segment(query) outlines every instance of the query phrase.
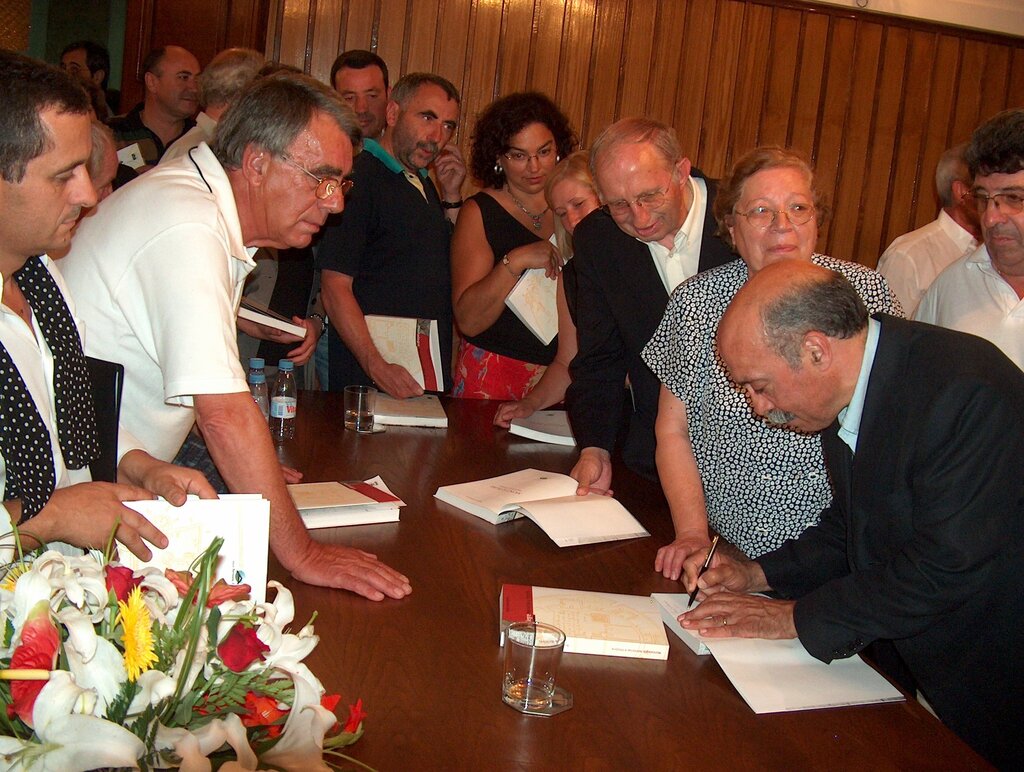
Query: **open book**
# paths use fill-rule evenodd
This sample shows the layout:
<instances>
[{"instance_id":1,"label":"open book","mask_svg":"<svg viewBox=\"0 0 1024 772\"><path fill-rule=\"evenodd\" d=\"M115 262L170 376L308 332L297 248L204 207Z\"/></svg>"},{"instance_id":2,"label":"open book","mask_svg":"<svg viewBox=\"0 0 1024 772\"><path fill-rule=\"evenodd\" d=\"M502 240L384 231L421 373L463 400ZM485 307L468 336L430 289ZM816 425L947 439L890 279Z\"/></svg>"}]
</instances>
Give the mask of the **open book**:
<instances>
[{"instance_id":1,"label":"open book","mask_svg":"<svg viewBox=\"0 0 1024 772\"><path fill-rule=\"evenodd\" d=\"M560 547L580 545L642 537L650 535L636 519L615 499L597 494L578 497L575 493L579 483L566 475L530 469L480 481L439 487L436 498L494 524L522 517L530 518Z\"/></svg>"},{"instance_id":2,"label":"open book","mask_svg":"<svg viewBox=\"0 0 1024 772\"><path fill-rule=\"evenodd\" d=\"M553 625L566 633L564 652L664 660L668 658L669 645L656 603L649 597L509 584L502 585L500 600L500 642L503 646L505 631L512 622L537 621Z\"/></svg>"},{"instance_id":3,"label":"open book","mask_svg":"<svg viewBox=\"0 0 1024 772\"><path fill-rule=\"evenodd\" d=\"M688 646L699 654L710 652L739 693L754 712L758 714L899 701L904 699L902 693L858 656L834 660L828 665L810 655L797 639L777 640L733 638L719 639L703 638L679 625L675 617L686 611L687 594L655 594L651 596L661 608L666 625Z\"/></svg>"},{"instance_id":4,"label":"open book","mask_svg":"<svg viewBox=\"0 0 1024 772\"><path fill-rule=\"evenodd\" d=\"M365 315L365 319L372 341L386 362L403 366L425 391L444 391L443 364L441 360L439 331L437 320L420 319L379 315ZM450 334L451 330L446 330L444 334Z\"/></svg>"},{"instance_id":5,"label":"open book","mask_svg":"<svg viewBox=\"0 0 1024 772\"><path fill-rule=\"evenodd\" d=\"M374 410L374 423L378 425L447 428L449 420L437 395L428 394L404 399L396 399L384 394L377 394Z\"/></svg>"},{"instance_id":6,"label":"open book","mask_svg":"<svg viewBox=\"0 0 1024 772\"><path fill-rule=\"evenodd\" d=\"M267 578L270 505L260 494L226 494L217 499L203 499L190 495L184 505L177 507L162 499L123 502L126 506L140 513L168 537L168 547L162 550L152 545L153 559L143 562L122 546L119 551L120 563L135 570L147 565L186 571L198 554L207 548L216 535L224 538L216 568L215 579L222 579L231 584L250 584L252 601L259 603L265 601Z\"/></svg>"},{"instance_id":7,"label":"open book","mask_svg":"<svg viewBox=\"0 0 1024 772\"><path fill-rule=\"evenodd\" d=\"M568 446L575 446L575 441L565 410L543 410L526 417L513 419L510 423L509 432L514 435L547 443Z\"/></svg>"},{"instance_id":8,"label":"open book","mask_svg":"<svg viewBox=\"0 0 1024 772\"><path fill-rule=\"evenodd\" d=\"M297 325L288 318L248 298L243 295L238 312L238 317L243 319L288 333L301 338L305 337L307 331L304 326Z\"/></svg>"},{"instance_id":9,"label":"open book","mask_svg":"<svg viewBox=\"0 0 1024 772\"><path fill-rule=\"evenodd\" d=\"M525 270L513 288L506 297L505 303L515 315L544 345L548 345L557 335L558 327L556 300L556 290L557 282L546 277L544 270L539 268Z\"/></svg>"},{"instance_id":10,"label":"open book","mask_svg":"<svg viewBox=\"0 0 1024 772\"><path fill-rule=\"evenodd\" d=\"M286 487L307 528L311 529L392 522L399 521L399 509L406 504L391 492L381 478L378 476L364 482L322 482L291 484Z\"/></svg>"}]
</instances>

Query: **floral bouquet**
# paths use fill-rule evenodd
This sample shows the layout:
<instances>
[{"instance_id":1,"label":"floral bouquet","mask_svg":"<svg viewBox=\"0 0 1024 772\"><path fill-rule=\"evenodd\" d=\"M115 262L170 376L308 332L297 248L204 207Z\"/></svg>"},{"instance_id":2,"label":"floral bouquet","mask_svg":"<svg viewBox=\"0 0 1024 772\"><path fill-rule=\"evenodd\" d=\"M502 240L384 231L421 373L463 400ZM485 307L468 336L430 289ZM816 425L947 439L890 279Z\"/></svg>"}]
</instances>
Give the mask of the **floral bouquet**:
<instances>
[{"instance_id":1,"label":"floral bouquet","mask_svg":"<svg viewBox=\"0 0 1024 772\"><path fill-rule=\"evenodd\" d=\"M217 538L186 572L148 568L136 573L91 554L72 558L51 550L0 568L0 733L0 770L89 770L103 767L154 769L179 767L183 770L331 770L324 755L364 766L338 751L363 735L361 701L350 707L347 724L339 725L333 711L340 697L329 695L303 661L318 643L311 621L295 633L287 632L295 611L291 592L276 581L268 584L277 591L274 603L254 604L247 599L250 587L211 581L222 540Z\"/></svg>"}]
</instances>

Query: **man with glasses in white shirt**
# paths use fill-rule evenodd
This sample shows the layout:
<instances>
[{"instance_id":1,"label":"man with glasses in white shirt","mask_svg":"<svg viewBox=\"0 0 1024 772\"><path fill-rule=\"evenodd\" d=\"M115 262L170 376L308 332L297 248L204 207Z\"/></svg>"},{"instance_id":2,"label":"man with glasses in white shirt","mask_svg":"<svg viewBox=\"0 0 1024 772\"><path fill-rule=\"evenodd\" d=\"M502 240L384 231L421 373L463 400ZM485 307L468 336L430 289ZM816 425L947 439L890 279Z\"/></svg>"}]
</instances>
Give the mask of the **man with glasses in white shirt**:
<instances>
[{"instance_id":1,"label":"man with glasses in white shirt","mask_svg":"<svg viewBox=\"0 0 1024 772\"><path fill-rule=\"evenodd\" d=\"M940 274L924 297L914 317L918 320L978 335L992 342L1024 370L1024 109L1011 109L998 114L975 130L967 150L966 159L974 181L970 196L978 211L984 245L956 262Z\"/></svg>"}]
</instances>

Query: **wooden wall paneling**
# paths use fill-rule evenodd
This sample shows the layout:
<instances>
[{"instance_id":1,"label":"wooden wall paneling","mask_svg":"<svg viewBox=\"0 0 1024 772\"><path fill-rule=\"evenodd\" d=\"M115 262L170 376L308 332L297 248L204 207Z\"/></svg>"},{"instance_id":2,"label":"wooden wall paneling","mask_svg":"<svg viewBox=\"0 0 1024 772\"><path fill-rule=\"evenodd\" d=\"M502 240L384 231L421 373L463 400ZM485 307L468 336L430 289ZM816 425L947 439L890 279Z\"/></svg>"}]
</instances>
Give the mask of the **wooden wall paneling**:
<instances>
[{"instance_id":1,"label":"wooden wall paneling","mask_svg":"<svg viewBox=\"0 0 1024 772\"><path fill-rule=\"evenodd\" d=\"M251 47L262 52L264 48L270 0L246 0L242 2L230 2L228 8L227 35L226 45L231 46Z\"/></svg>"},{"instance_id":2,"label":"wooden wall paneling","mask_svg":"<svg viewBox=\"0 0 1024 772\"><path fill-rule=\"evenodd\" d=\"M465 65L465 84L463 93L462 130L462 145L468 151L477 115L495 98L499 45L502 28L502 4L474 0L469 27L469 40Z\"/></svg>"},{"instance_id":3,"label":"wooden wall paneling","mask_svg":"<svg viewBox=\"0 0 1024 772\"><path fill-rule=\"evenodd\" d=\"M1008 89L1006 107L1024 107L1024 45L1013 48L1010 70L1011 75Z\"/></svg>"},{"instance_id":4,"label":"wooden wall paneling","mask_svg":"<svg viewBox=\"0 0 1024 772\"><path fill-rule=\"evenodd\" d=\"M316 0L315 17L309 65L309 72L315 78L330 85L330 74L333 63L342 50L341 39L344 8L344 0Z\"/></svg>"},{"instance_id":5,"label":"wooden wall paneling","mask_svg":"<svg viewBox=\"0 0 1024 772\"><path fill-rule=\"evenodd\" d=\"M369 50L376 53L377 44L376 37L380 6L379 0L347 0L345 12L345 26L342 50L359 49ZM400 63L395 62L395 74L390 78L393 82L399 75ZM393 64L387 61L389 68L389 74Z\"/></svg>"},{"instance_id":6,"label":"wooden wall paneling","mask_svg":"<svg viewBox=\"0 0 1024 772\"><path fill-rule=\"evenodd\" d=\"M986 120L1009 105L1007 98L1011 74L1010 67L1010 49L1005 46L987 45L986 56L979 84L979 97L978 114L975 122L975 126Z\"/></svg>"},{"instance_id":7,"label":"wooden wall paneling","mask_svg":"<svg viewBox=\"0 0 1024 772\"><path fill-rule=\"evenodd\" d=\"M564 33L571 6L563 0L534 0L533 32L530 48L530 58L527 74L526 88L542 92L553 99L557 98L559 80L561 75ZM571 56L578 56L579 52L571 52Z\"/></svg>"},{"instance_id":8,"label":"wooden wall paneling","mask_svg":"<svg viewBox=\"0 0 1024 772\"><path fill-rule=\"evenodd\" d=\"M789 145L789 124L799 80L799 65L802 19L802 13L794 9L779 8L773 10L768 45L766 64L767 70L764 86L764 99L759 121L758 144L785 146Z\"/></svg>"},{"instance_id":9,"label":"wooden wall paneling","mask_svg":"<svg viewBox=\"0 0 1024 772\"><path fill-rule=\"evenodd\" d=\"M670 125L674 118L680 83L683 82L681 70L683 51L687 34L685 23L687 4L682 2L669 3L661 2L657 12L651 71L647 86L647 115Z\"/></svg>"},{"instance_id":10,"label":"wooden wall paneling","mask_svg":"<svg viewBox=\"0 0 1024 772\"><path fill-rule=\"evenodd\" d=\"M993 47L975 40L964 40L962 46L962 52L959 71L959 76L954 94L954 103L947 145L952 145L967 138L980 121L982 92L992 86L1005 93L1005 83L995 84L992 72L987 69L987 50Z\"/></svg>"},{"instance_id":11,"label":"wooden wall paneling","mask_svg":"<svg viewBox=\"0 0 1024 772\"><path fill-rule=\"evenodd\" d=\"M909 38L909 32L905 28L891 27L886 29L880 59L875 112L861 193L860 216L852 254L871 267L877 264L877 258L891 241L887 234L888 220L888 201L897 148L897 136L901 120L901 105L903 101Z\"/></svg>"},{"instance_id":12,"label":"wooden wall paneling","mask_svg":"<svg viewBox=\"0 0 1024 772\"><path fill-rule=\"evenodd\" d=\"M497 74L494 97L522 91L527 89L531 72L535 41L534 36L534 24L537 5L531 0L504 0L500 37L498 48Z\"/></svg>"},{"instance_id":13,"label":"wooden wall paneling","mask_svg":"<svg viewBox=\"0 0 1024 772\"><path fill-rule=\"evenodd\" d=\"M407 24L406 55L405 67L407 72L436 72L435 53L438 49L438 39L441 16L440 0L416 0L410 3L409 19Z\"/></svg>"},{"instance_id":14,"label":"wooden wall paneling","mask_svg":"<svg viewBox=\"0 0 1024 772\"><path fill-rule=\"evenodd\" d=\"M842 147L847 129L846 125L853 76L853 66L857 40L857 22L848 18L835 18L831 25L826 55L826 71L815 146L816 180L832 201L834 211L841 211L845 202L839 200L837 195ZM830 234L835 218L820 229L818 245L824 245L826 253L833 249ZM842 257L845 251L836 256Z\"/></svg>"},{"instance_id":15,"label":"wooden wall paneling","mask_svg":"<svg viewBox=\"0 0 1024 772\"><path fill-rule=\"evenodd\" d=\"M734 0L724 0L719 6L713 35L708 47L710 63L705 98L699 152L695 162L704 173L719 179L726 171L733 116L732 109L736 87L739 50L743 44L742 35L744 19L745 3Z\"/></svg>"},{"instance_id":16,"label":"wooden wall paneling","mask_svg":"<svg viewBox=\"0 0 1024 772\"><path fill-rule=\"evenodd\" d=\"M844 217L834 220L830 240L834 256L849 260L855 259L858 233L860 228L867 164L875 138L874 122L877 108L877 85L883 28L881 24L857 22L857 41L852 71L857 74L852 79L844 124L846 129L840 141L840 152L835 202L844 211Z\"/></svg>"},{"instance_id":17,"label":"wooden wall paneling","mask_svg":"<svg viewBox=\"0 0 1024 772\"><path fill-rule=\"evenodd\" d=\"M561 44L560 65L557 88L553 96L570 120L582 144L584 119L589 99L588 88L594 41L595 3L591 0L570 0L566 4L566 13Z\"/></svg>"},{"instance_id":18,"label":"wooden wall paneling","mask_svg":"<svg viewBox=\"0 0 1024 772\"><path fill-rule=\"evenodd\" d=\"M306 45L310 10L310 0L284 0L283 9L279 29L281 43L280 48L279 62L306 70Z\"/></svg>"},{"instance_id":19,"label":"wooden wall paneling","mask_svg":"<svg viewBox=\"0 0 1024 772\"><path fill-rule=\"evenodd\" d=\"M646 98L651 71L655 33L655 24L658 7L658 0L630 0L627 6L623 47L621 89L619 95L618 117L648 115Z\"/></svg>"},{"instance_id":20,"label":"wooden wall paneling","mask_svg":"<svg viewBox=\"0 0 1024 772\"><path fill-rule=\"evenodd\" d=\"M457 0L440 0L437 27L438 32L437 43L431 70L447 78L459 88L462 99L462 109L459 132L460 142L464 149L468 147L467 134L464 128L467 122L467 68L466 64L471 14L471 4Z\"/></svg>"},{"instance_id":21,"label":"wooden wall paneling","mask_svg":"<svg viewBox=\"0 0 1024 772\"><path fill-rule=\"evenodd\" d=\"M800 151L816 164L817 160L816 136L826 62L826 51L828 47L831 22L828 16L803 12L799 46L800 54L794 91L793 107L790 118L787 145Z\"/></svg>"},{"instance_id":22,"label":"wooden wall paneling","mask_svg":"<svg viewBox=\"0 0 1024 772\"><path fill-rule=\"evenodd\" d=\"M718 3L704 0L688 0L682 42L681 78L678 86L675 113L670 122L675 127L683 154L696 163L699 159L701 138L705 113L704 106L711 64L709 52L714 34Z\"/></svg>"},{"instance_id":23,"label":"wooden wall paneling","mask_svg":"<svg viewBox=\"0 0 1024 772\"><path fill-rule=\"evenodd\" d=\"M934 186L934 172L940 156L950 146L961 140L951 135L956 92L962 52L962 39L942 33L938 38L935 66L930 73L922 73L922 82L931 81L931 96L928 112L924 117L924 139L919 164L919 184L917 188L912 217L907 230L915 229L934 219L937 213L937 202Z\"/></svg>"},{"instance_id":24,"label":"wooden wall paneling","mask_svg":"<svg viewBox=\"0 0 1024 772\"><path fill-rule=\"evenodd\" d=\"M266 38L264 42L264 48L267 58L272 61L278 61L280 56L280 25L283 12L283 4L284 0L268 0L268 5L266 31Z\"/></svg>"},{"instance_id":25,"label":"wooden wall paneling","mask_svg":"<svg viewBox=\"0 0 1024 772\"><path fill-rule=\"evenodd\" d=\"M733 102L731 132L725 169L729 169L735 159L750 149L762 143L759 130L765 103L768 75L771 68L771 45L772 9L766 6L752 4L746 7L741 35L741 40L746 42L738 48L736 87Z\"/></svg>"},{"instance_id":26,"label":"wooden wall paneling","mask_svg":"<svg viewBox=\"0 0 1024 772\"><path fill-rule=\"evenodd\" d=\"M618 109L620 90L623 77L624 45L628 0L595 0L593 19L593 45L588 62L589 80L585 98L585 110L582 125L578 127L582 145L588 148L602 130L620 116Z\"/></svg>"},{"instance_id":27,"label":"wooden wall paneling","mask_svg":"<svg viewBox=\"0 0 1024 772\"><path fill-rule=\"evenodd\" d=\"M378 15L375 27L375 52L389 64L389 72L393 67L395 74L391 77L395 80L410 71L407 65L406 57L407 41L409 37L420 33L416 30L412 30L408 26L411 15L410 6L415 4L414 0L378 0Z\"/></svg>"}]
</instances>

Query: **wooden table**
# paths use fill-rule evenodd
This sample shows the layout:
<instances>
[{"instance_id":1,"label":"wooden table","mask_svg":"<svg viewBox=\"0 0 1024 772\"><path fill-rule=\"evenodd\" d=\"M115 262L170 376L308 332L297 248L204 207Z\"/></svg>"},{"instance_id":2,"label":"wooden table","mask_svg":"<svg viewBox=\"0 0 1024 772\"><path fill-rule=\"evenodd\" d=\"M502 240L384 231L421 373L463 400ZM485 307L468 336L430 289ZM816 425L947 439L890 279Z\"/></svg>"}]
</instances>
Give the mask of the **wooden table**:
<instances>
[{"instance_id":1,"label":"wooden table","mask_svg":"<svg viewBox=\"0 0 1024 772\"><path fill-rule=\"evenodd\" d=\"M668 662L564 654L558 683L574 694L574 709L553 718L523 716L500 702L502 650L498 645L498 594L504 582L642 595L682 590L652 570L656 549L671 539L671 520L658 486L616 467L615 494L652 534L652 538L561 549L526 518L495 526L432 499L437 486L485 478L529 467L568 473L574 460L574 450L522 440L490 425L496 403L448 400L449 430L392 427L384 434L362 435L344 431L340 395L306 391L300 398L296 439L281 447L282 457L304 472L306 481L363 479L379 474L407 504L398 523L317 531L317 538L366 549L410 577L414 593L400 601L369 602L350 593L316 588L287 579L297 602L296 624L302 624L315 609L320 645L307 661L329 692L341 692L344 705L361 697L368 712L365 735L352 749L355 758L380 770L483 769L687 770L730 769L986 769L985 762L912 699L904 703L766 715L754 715L710 656L698 657L671 634ZM282 579L281 568L272 565L271 574Z\"/></svg>"}]
</instances>

